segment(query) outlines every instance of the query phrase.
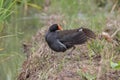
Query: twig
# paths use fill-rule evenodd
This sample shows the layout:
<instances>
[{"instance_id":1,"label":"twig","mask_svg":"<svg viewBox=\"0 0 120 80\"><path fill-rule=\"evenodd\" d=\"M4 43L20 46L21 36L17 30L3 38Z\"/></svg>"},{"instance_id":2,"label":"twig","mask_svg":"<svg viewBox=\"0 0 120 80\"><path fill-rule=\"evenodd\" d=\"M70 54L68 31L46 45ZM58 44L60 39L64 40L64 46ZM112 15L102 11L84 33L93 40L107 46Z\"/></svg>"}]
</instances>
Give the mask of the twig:
<instances>
[{"instance_id":1,"label":"twig","mask_svg":"<svg viewBox=\"0 0 120 80\"><path fill-rule=\"evenodd\" d=\"M103 64L103 59L101 59L99 69L98 67L98 72L96 80L102 80L100 79L102 72L103 65L102 62Z\"/></svg>"},{"instance_id":2,"label":"twig","mask_svg":"<svg viewBox=\"0 0 120 80\"><path fill-rule=\"evenodd\" d=\"M120 30L120 28L116 30L111 36L113 38Z\"/></svg>"},{"instance_id":3,"label":"twig","mask_svg":"<svg viewBox=\"0 0 120 80\"><path fill-rule=\"evenodd\" d=\"M110 12L111 13L112 13L117 5L118 1L119 0L117 0L113 6Z\"/></svg>"}]
</instances>

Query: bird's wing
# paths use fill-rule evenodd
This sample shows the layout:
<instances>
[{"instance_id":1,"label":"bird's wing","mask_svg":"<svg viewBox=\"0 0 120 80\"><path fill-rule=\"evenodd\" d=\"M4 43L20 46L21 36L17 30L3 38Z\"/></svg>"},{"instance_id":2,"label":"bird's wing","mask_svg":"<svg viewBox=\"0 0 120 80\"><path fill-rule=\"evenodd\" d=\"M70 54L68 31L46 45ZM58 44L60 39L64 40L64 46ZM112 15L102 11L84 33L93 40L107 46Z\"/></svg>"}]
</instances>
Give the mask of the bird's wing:
<instances>
[{"instance_id":1,"label":"bird's wing","mask_svg":"<svg viewBox=\"0 0 120 80\"><path fill-rule=\"evenodd\" d=\"M87 41L87 37L83 31L72 30L68 31L70 30L66 30L62 31L59 31L58 33L59 39L62 43L67 44L71 45L70 44L72 45L77 44L81 44Z\"/></svg>"},{"instance_id":2,"label":"bird's wing","mask_svg":"<svg viewBox=\"0 0 120 80\"><path fill-rule=\"evenodd\" d=\"M64 43L65 45L65 43L68 44L68 43L71 44L81 44L87 41L88 38L95 38L95 36L94 32L87 28L81 28L77 29L69 30L58 31L58 34L60 41Z\"/></svg>"},{"instance_id":3,"label":"bird's wing","mask_svg":"<svg viewBox=\"0 0 120 80\"><path fill-rule=\"evenodd\" d=\"M96 37L95 33L91 30L87 28L81 28L85 34L88 38L92 38L95 39Z\"/></svg>"},{"instance_id":4,"label":"bird's wing","mask_svg":"<svg viewBox=\"0 0 120 80\"><path fill-rule=\"evenodd\" d=\"M78 29L74 29L72 30L62 30L58 31L58 35L61 37L65 37L63 36L68 35L74 33L78 31Z\"/></svg>"}]
</instances>

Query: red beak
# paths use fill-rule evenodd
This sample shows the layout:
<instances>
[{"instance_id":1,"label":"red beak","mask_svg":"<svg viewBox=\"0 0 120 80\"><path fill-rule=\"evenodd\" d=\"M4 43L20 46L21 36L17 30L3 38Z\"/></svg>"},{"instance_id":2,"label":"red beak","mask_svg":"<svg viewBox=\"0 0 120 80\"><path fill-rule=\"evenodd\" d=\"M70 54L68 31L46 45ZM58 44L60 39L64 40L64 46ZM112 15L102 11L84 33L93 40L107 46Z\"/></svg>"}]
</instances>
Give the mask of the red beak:
<instances>
[{"instance_id":1,"label":"red beak","mask_svg":"<svg viewBox=\"0 0 120 80\"><path fill-rule=\"evenodd\" d=\"M58 24L58 30L63 30L61 26Z\"/></svg>"}]
</instances>

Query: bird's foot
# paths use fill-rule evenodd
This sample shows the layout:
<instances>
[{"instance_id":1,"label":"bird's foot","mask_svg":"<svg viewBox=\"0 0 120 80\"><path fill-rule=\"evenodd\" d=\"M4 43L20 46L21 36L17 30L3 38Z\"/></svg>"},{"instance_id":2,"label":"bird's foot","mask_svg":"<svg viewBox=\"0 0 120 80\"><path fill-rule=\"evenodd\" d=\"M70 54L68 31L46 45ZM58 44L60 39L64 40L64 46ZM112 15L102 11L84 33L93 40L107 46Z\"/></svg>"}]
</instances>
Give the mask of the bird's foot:
<instances>
[{"instance_id":1,"label":"bird's foot","mask_svg":"<svg viewBox=\"0 0 120 80\"><path fill-rule=\"evenodd\" d=\"M73 48L67 55L69 56L74 55L72 53L73 51L76 47L74 45Z\"/></svg>"}]
</instances>

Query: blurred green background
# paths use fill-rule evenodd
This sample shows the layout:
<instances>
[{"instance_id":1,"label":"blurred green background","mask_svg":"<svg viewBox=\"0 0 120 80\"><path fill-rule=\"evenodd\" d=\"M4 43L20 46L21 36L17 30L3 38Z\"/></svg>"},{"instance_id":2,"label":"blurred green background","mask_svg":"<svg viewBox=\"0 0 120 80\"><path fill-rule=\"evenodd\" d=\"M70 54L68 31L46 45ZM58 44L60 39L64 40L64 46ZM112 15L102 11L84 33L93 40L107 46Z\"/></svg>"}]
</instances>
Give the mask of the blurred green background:
<instances>
[{"instance_id":1,"label":"blurred green background","mask_svg":"<svg viewBox=\"0 0 120 80\"><path fill-rule=\"evenodd\" d=\"M63 20L65 20L66 24L64 22L64 28L72 28L79 27L79 25L86 25L90 27L90 28L94 30L98 33L102 31L106 25L106 18L109 16L113 16L114 18L118 18L118 15L120 11L119 9L120 4L120 0L68 0L70 1L66 0L0 0L0 80L16 80L16 76L18 75L20 68L21 70L22 63L25 59L26 58L24 53L23 52L22 43L25 41L30 41L33 35L35 35L38 30L39 29L43 26L45 25L45 24L41 18L38 16L44 13L45 14L49 15L59 13L57 14L63 15L65 16ZM47 6L49 10L45 11L45 9ZM112 6L116 5L115 8Z\"/></svg>"}]
</instances>

